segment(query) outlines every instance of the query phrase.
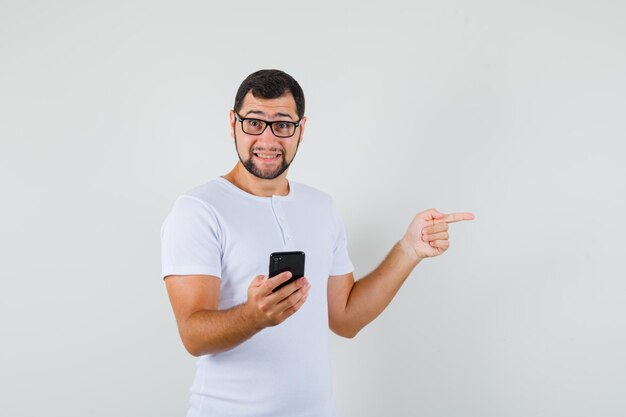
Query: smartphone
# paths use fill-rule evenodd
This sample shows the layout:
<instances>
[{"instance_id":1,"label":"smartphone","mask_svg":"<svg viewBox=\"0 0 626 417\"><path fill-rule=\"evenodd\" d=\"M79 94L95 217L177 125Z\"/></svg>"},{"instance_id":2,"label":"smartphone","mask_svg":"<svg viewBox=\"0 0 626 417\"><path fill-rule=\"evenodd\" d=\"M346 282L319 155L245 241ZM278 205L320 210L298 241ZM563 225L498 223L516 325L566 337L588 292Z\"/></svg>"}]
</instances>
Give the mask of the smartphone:
<instances>
[{"instance_id":1,"label":"smartphone","mask_svg":"<svg viewBox=\"0 0 626 417\"><path fill-rule=\"evenodd\" d=\"M269 278L270 278L288 270L292 273L292 277L287 281L277 287L272 291L274 292L294 281L299 278L304 276L305 264L305 253L301 251L292 251L288 252L275 252L270 255L269 274Z\"/></svg>"}]
</instances>

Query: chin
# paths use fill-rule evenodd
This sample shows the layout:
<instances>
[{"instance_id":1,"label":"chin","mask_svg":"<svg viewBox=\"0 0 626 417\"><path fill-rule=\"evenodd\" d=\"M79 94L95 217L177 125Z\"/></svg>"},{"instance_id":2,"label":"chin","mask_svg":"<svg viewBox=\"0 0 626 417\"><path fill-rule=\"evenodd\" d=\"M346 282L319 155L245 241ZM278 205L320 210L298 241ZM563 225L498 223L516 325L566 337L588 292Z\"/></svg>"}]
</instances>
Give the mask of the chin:
<instances>
[{"instance_id":1,"label":"chin","mask_svg":"<svg viewBox=\"0 0 626 417\"><path fill-rule=\"evenodd\" d=\"M271 170L262 170L256 165L246 166L246 167L250 173L258 178L262 179L271 180L276 178L283 174L288 168L288 166L282 166L277 169Z\"/></svg>"}]
</instances>

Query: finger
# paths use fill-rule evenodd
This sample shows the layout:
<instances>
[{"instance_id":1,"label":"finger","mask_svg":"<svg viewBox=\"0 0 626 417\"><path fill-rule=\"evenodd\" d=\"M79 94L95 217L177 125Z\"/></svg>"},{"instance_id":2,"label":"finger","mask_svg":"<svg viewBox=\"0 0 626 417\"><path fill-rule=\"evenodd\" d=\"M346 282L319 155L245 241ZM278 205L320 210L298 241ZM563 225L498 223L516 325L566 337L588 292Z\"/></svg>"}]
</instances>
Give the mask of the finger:
<instances>
[{"instance_id":1,"label":"finger","mask_svg":"<svg viewBox=\"0 0 626 417\"><path fill-rule=\"evenodd\" d=\"M445 214L440 212L433 208L430 209L425 211L425 213L431 217L431 219L441 219L445 217Z\"/></svg>"},{"instance_id":2,"label":"finger","mask_svg":"<svg viewBox=\"0 0 626 417\"><path fill-rule=\"evenodd\" d=\"M267 276L262 275L258 275L252 280L251 285L256 286L261 286L266 277Z\"/></svg>"},{"instance_id":3,"label":"finger","mask_svg":"<svg viewBox=\"0 0 626 417\"><path fill-rule=\"evenodd\" d=\"M270 278L267 280L265 285L268 292L272 292L276 287L283 283L287 281L292 277L292 273L290 271L286 271L284 272L279 274L275 276Z\"/></svg>"},{"instance_id":4,"label":"finger","mask_svg":"<svg viewBox=\"0 0 626 417\"><path fill-rule=\"evenodd\" d=\"M424 227L422 230L422 235L427 234L432 234L441 232L446 231L448 230L448 226L446 222L445 221L441 221L441 222L435 224L431 226Z\"/></svg>"},{"instance_id":5,"label":"finger","mask_svg":"<svg viewBox=\"0 0 626 417\"><path fill-rule=\"evenodd\" d=\"M289 308L288 308L284 311L283 311L282 315L286 318L292 315L299 310L306 301L308 297L308 294L306 294L300 298L296 303L296 304Z\"/></svg>"},{"instance_id":6,"label":"finger","mask_svg":"<svg viewBox=\"0 0 626 417\"><path fill-rule=\"evenodd\" d=\"M431 213L432 217L436 219L439 219L445 217L445 214L437 211L433 209L433 211Z\"/></svg>"},{"instance_id":7,"label":"finger","mask_svg":"<svg viewBox=\"0 0 626 417\"><path fill-rule=\"evenodd\" d=\"M277 305L279 311L283 311L288 309L292 307L302 298L308 295L309 290L311 286L304 286L299 288L290 295L281 301Z\"/></svg>"},{"instance_id":8,"label":"finger","mask_svg":"<svg viewBox=\"0 0 626 417\"><path fill-rule=\"evenodd\" d=\"M446 215L443 219L444 222L451 223L461 221L469 220L473 220L475 217L473 213L468 212L465 212L461 213L455 213Z\"/></svg>"},{"instance_id":9,"label":"finger","mask_svg":"<svg viewBox=\"0 0 626 417\"><path fill-rule=\"evenodd\" d=\"M427 242L438 240L446 240L450 237L449 236L448 232L439 232L441 233L429 234L423 234L422 237L422 241Z\"/></svg>"},{"instance_id":10,"label":"finger","mask_svg":"<svg viewBox=\"0 0 626 417\"><path fill-rule=\"evenodd\" d=\"M270 302L279 303L286 299L292 294L301 288L302 288L309 284L305 277L302 277L291 283L285 286L271 294L269 298Z\"/></svg>"},{"instance_id":11,"label":"finger","mask_svg":"<svg viewBox=\"0 0 626 417\"><path fill-rule=\"evenodd\" d=\"M430 242L431 247L437 248L440 249L445 250L449 248L449 240L436 240Z\"/></svg>"}]
</instances>

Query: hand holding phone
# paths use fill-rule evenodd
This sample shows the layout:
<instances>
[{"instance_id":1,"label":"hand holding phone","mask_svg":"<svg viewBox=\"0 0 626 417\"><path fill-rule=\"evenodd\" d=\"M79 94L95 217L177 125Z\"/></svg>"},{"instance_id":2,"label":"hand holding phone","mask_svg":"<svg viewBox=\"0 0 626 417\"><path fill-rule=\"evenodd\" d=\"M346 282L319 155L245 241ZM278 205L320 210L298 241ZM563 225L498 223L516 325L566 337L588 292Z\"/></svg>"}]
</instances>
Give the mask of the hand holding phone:
<instances>
[{"instance_id":1,"label":"hand holding phone","mask_svg":"<svg viewBox=\"0 0 626 417\"><path fill-rule=\"evenodd\" d=\"M309 283L305 277L293 283L294 280L303 277L304 271L304 254L301 252L288 261L282 254L272 254L270 258L270 273L273 278L261 275L255 277L248 288L248 299L245 304L245 314L259 325L259 329L270 326L276 326L298 311L307 299L310 287ZM278 288L284 288L286 284L290 286L277 293ZM292 258L292 255L286 255L287 258ZM276 255L279 259L272 259Z\"/></svg>"}]
</instances>

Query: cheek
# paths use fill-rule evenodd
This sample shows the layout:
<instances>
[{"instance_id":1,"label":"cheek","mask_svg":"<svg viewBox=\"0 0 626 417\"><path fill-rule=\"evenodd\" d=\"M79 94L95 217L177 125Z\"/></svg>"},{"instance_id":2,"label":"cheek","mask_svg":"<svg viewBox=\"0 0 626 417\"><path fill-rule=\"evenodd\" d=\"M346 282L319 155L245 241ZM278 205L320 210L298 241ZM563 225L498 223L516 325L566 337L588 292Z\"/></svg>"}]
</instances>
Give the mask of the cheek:
<instances>
[{"instance_id":1,"label":"cheek","mask_svg":"<svg viewBox=\"0 0 626 417\"><path fill-rule=\"evenodd\" d=\"M298 142L296 141L292 141L294 142L284 144L284 148L287 154L289 155L293 155L296 151L298 148Z\"/></svg>"},{"instance_id":2,"label":"cheek","mask_svg":"<svg viewBox=\"0 0 626 417\"><path fill-rule=\"evenodd\" d=\"M250 152L251 146L253 145L253 141L251 141L244 137L240 136L240 134L236 134L236 142L239 153L243 155L248 155Z\"/></svg>"}]
</instances>

